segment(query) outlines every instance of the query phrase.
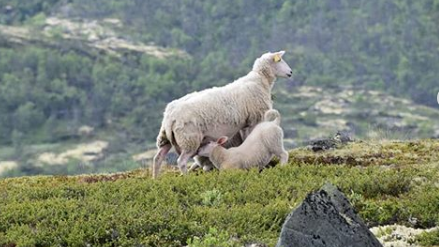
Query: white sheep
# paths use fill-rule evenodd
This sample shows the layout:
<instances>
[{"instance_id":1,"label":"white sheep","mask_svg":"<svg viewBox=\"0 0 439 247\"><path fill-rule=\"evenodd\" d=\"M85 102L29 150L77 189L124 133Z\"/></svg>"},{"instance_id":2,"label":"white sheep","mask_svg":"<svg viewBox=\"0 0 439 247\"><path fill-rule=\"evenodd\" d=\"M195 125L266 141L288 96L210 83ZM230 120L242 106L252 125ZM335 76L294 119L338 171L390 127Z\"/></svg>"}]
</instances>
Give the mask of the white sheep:
<instances>
[{"instance_id":1,"label":"white sheep","mask_svg":"<svg viewBox=\"0 0 439 247\"><path fill-rule=\"evenodd\" d=\"M229 139L225 136L220 138L215 142L211 142L199 149L198 155L208 157L216 167L221 170L226 169L248 169L253 167L264 168L271 160L276 155L280 160L281 165L285 165L288 161L288 154L285 150L283 144L283 132L280 126L280 115L277 110L271 109L265 113L264 121L255 126L253 130L240 146L227 149L222 146Z\"/></svg>"},{"instance_id":2,"label":"white sheep","mask_svg":"<svg viewBox=\"0 0 439 247\"><path fill-rule=\"evenodd\" d=\"M186 165L189 159L197 154L199 147L223 136L232 137L240 131L245 129L249 131L263 119L265 111L272 108L271 90L277 77L290 77L292 73L291 69L282 58L285 52L281 51L273 53L266 53L256 60L251 71L246 75L229 84L222 87L216 87L189 94L168 104L165 110L161 128L157 140L158 151L153 160L153 177L155 178L159 175L160 165L172 145L180 155L177 162L180 170L183 174L187 173Z\"/></svg>"}]
</instances>

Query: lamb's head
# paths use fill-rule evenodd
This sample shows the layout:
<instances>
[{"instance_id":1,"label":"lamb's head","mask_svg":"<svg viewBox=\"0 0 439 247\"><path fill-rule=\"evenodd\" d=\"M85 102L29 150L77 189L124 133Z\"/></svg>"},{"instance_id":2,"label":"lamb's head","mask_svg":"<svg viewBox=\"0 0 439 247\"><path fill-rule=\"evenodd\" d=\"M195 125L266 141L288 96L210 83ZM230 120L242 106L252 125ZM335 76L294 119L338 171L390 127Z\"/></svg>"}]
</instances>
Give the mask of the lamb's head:
<instances>
[{"instance_id":1,"label":"lamb's head","mask_svg":"<svg viewBox=\"0 0 439 247\"><path fill-rule=\"evenodd\" d=\"M270 52L264 54L259 58L255 62L253 66L253 71L264 74L268 78L274 78L279 77L286 78L292 76L292 71L289 66L282 58L286 51L280 51L272 53Z\"/></svg>"},{"instance_id":2,"label":"lamb's head","mask_svg":"<svg viewBox=\"0 0 439 247\"><path fill-rule=\"evenodd\" d=\"M223 136L216 141L213 141L199 148L198 153L199 156L209 157L212 152L216 147L221 146L222 146L227 142L228 138L229 137Z\"/></svg>"}]
</instances>

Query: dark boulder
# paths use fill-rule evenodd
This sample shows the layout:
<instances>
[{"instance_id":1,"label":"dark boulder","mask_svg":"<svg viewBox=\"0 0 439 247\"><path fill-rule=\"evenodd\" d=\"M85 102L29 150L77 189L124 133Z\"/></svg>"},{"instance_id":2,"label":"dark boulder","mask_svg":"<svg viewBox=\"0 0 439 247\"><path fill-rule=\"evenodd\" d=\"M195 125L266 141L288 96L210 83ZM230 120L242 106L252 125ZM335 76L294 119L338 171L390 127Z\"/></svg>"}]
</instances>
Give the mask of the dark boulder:
<instances>
[{"instance_id":1,"label":"dark boulder","mask_svg":"<svg viewBox=\"0 0 439 247\"><path fill-rule=\"evenodd\" d=\"M382 246L359 217L355 213L347 198L337 188L330 184L326 184L318 191L308 194L304 201L293 211L288 216L283 226L277 247L377 247Z\"/></svg>"},{"instance_id":2,"label":"dark boulder","mask_svg":"<svg viewBox=\"0 0 439 247\"><path fill-rule=\"evenodd\" d=\"M326 139L317 140L309 142L308 148L315 152L329 150L327 149L332 149L337 148L343 145L353 141L353 140L348 132L339 131L334 135L336 136Z\"/></svg>"}]
</instances>

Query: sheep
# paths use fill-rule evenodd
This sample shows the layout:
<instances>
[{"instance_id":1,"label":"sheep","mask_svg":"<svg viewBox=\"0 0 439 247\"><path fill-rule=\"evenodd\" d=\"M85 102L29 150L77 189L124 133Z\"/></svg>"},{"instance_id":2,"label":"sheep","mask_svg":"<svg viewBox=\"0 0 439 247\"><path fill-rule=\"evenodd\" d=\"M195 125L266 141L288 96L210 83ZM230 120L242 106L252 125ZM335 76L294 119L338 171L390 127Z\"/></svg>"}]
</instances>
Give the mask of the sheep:
<instances>
[{"instance_id":1,"label":"sheep","mask_svg":"<svg viewBox=\"0 0 439 247\"><path fill-rule=\"evenodd\" d=\"M167 153L173 146L180 155L177 162L182 175L187 173L186 165L189 159L195 156L200 147L222 136L232 137L241 131L244 139L251 129L262 120L265 111L272 108L271 90L277 77L291 77L293 71L282 58L285 51L266 53L256 60L251 71L245 76L240 78L233 82L222 87L215 87L192 93L169 103L165 109L161 127L157 139L157 146L158 150L153 160L152 172L154 179L158 177L161 163Z\"/></svg>"},{"instance_id":2,"label":"sheep","mask_svg":"<svg viewBox=\"0 0 439 247\"><path fill-rule=\"evenodd\" d=\"M197 155L208 157L217 168L221 170L228 169L249 169L253 167L263 168L269 163L273 156L277 156L280 160L280 164L283 165L287 164L288 160L288 154L285 150L283 144L283 132L280 126L280 115L277 110L271 109L265 113L264 121L258 124L240 146L228 149L222 146L229 139L225 136L221 137L215 142L212 142L200 148Z\"/></svg>"}]
</instances>

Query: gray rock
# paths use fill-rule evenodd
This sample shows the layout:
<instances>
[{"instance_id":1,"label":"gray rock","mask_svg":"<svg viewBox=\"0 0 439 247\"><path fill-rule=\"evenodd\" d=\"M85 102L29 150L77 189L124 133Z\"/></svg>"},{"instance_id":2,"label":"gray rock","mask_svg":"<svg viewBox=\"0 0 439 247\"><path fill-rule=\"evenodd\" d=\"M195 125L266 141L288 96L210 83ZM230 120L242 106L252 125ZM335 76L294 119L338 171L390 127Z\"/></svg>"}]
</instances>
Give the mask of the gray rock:
<instances>
[{"instance_id":1,"label":"gray rock","mask_svg":"<svg viewBox=\"0 0 439 247\"><path fill-rule=\"evenodd\" d=\"M312 141L307 147L313 151L316 152L323 151L336 148L339 143L338 141L331 138L332 139L325 139Z\"/></svg>"},{"instance_id":2,"label":"gray rock","mask_svg":"<svg viewBox=\"0 0 439 247\"><path fill-rule=\"evenodd\" d=\"M339 141L340 143L345 144L354 141L350 133L346 131L338 131L334 137L334 139Z\"/></svg>"},{"instance_id":3,"label":"gray rock","mask_svg":"<svg viewBox=\"0 0 439 247\"><path fill-rule=\"evenodd\" d=\"M356 214L345 196L337 188L330 184L326 184L318 191L308 194L304 201L292 212L288 216L283 226L279 240L276 246L279 247L373 247L383 247L380 243Z\"/></svg>"},{"instance_id":4,"label":"gray rock","mask_svg":"<svg viewBox=\"0 0 439 247\"><path fill-rule=\"evenodd\" d=\"M315 152L329 150L329 149L333 149L345 144L354 141L348 132L340 131L339 131L334 135L336 136L327 139L323 139L319 140L311 141L307 147L313 151Z\"/></svg>"}]
</instances>

